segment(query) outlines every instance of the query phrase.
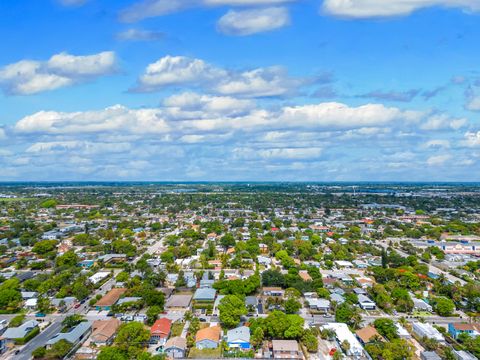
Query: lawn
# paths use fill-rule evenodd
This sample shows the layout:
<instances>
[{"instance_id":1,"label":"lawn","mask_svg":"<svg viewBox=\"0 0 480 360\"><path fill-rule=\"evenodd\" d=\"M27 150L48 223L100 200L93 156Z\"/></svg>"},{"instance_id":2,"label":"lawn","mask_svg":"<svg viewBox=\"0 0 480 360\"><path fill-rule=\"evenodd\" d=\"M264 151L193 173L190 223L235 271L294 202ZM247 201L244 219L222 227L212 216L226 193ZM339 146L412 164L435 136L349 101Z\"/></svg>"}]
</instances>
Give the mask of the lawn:
<instances>
[{"instance_id":1,"label":"lawn","mask_svg":"<svg viewBox=\"0 0 480 360\"><path fill-rule=\"evenodd\" d=\"M195 348L190 349L190 351L188 357L191 358L203 359L210 358L220 358L221 356L221 350L219 346L218 348L214 349L204 349L202 350Z\"/></svg>"},{"instance_id":2,"label":"lawn","mask_svg":"<svg viewBox=\"0 0 480 360\"><path fill-rule=\"evenodd\" d=\"M424 317L432 316L432 314L428 312L424 311L414 311L413 314L413 316Z\"/></svg>"},{"instance_id":3,"label":"lawn","mask_svg":"<svg viewBox=\"0 0 480 360\"><path fill-rule=\"evenodd\" d=\"M7 203L8 202L15 202L28 201L32 201L36 199L30 198L0 198L0 203L3 202Z\"/></svg>"},{"instance_id":4,"label":"lawn","mask_svg":"<svg viewBox=\"0 0 480 360\"><path fill-rule=\"evenodd\" d=\"M175 322L172 324L171 333L171 337L173 337L180 336L184 327L184 323L179 322Z\"/></svg>"}]
</instances>

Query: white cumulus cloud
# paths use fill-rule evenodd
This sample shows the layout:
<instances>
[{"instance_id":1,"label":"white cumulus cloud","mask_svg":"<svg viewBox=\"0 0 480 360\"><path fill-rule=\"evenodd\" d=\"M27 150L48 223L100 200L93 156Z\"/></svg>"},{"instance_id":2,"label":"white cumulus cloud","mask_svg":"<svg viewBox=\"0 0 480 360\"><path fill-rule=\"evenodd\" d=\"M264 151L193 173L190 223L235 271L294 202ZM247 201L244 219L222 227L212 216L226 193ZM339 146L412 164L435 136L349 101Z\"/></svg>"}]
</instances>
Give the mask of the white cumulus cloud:
<instances>
[{"instance_id":1,"label":"white cumulus cloud","mask_svg":"<svg viewBox=\"0 0 480 360\"><path fill-rule=\"evenodd\" d=\"M215 94L246 97L267 97L284 95L293 91L308 80L304 79L292 78L283 67L275 66L244 71L227 70L213 65L199 59L182 56L165 56L152 64L148 65L143 75L138 79L138 83L134 91L147 92L161 90L167 87L183 85L185 87L201 88Z\"/></svg>"},{"instance_id":2,"label":"white cumulus cloud","mask_svg":"<svg viewBox=\"0 0 480 360\"><path fill-rule=\"evenodd\" d=\"M280 123L291 126L302 127L312 127L336 129L349 129L383 125L387 124L395 120L402 119L408 121L412 121L420 117L423 114L413 111L403 111L394 107L386 107L381 104L368 104L357 107L351 107L345 104L333 102L324 103L291 107L284 108L280 117Z\"/></svg>"},{"instance_id":3,"label":"white cumulus cloud","mask_svg":"<svg viewBox=\"0 0 480 360\"><path fill-rule=\"evenodd\" d=\"M101 52L103 53L85 56L76 56L65 53L56 54L47 61L43 62L30 60L23 60L0 68L0 85L7 94L22 95L29 95L52 90L97 78L101 76L113 73L116 69L116 55L112 52Z\"/></svg>"},{"instance_id":4,"label":"white cumulus cloud","mask_svg":"<svg viewBox=\"0 0 480 360\"><path fill-rule=\"evenodd\" d=\"M247 6L251 7L256 6L267 6L278 5L298 1L296 0L141 0L124 9L120 13L120 20L124 22L136 22L145 19L170 14L192 8L199 7L237 6L240 7Z\"/></svg>"},{"instance_id":5,"label":"white cumulus cloud","mask_svg":"<svg viewBox=\"0 0 480 360\"><path fill-rule=\"evenodd\" d=\"M427 159L427 165L432 166L439 166L443 165L452 158L452 156L448 154L439 154L441 155L436 155L432 156Z\"/></svg>"},{"instance_id":6,"label":"white cumulus cloud","mask_svg":"<svg viewBox=\"0 0 480 360\"><path fill-rule=\"evenodd\" d=\"M123 41L156 41L161 40L165 38L165 34L161 32L157 31L137 29L132 28L121 32L117 34L117 39Z\"/></svg>"},{"instance_id":7,"label":"white cumulus cloud","mask_svg":"<svg viewBox=\"0 0 480 360\"><path fill-rule=\"evenodd\" d=\"M166 56L153 63L148 65L144 74L139 78L139 91L150 91L167 86L185 84L199 85L203 83L217 80L227 76L227 71L213 66L200 59L196 59L182 56Z\"/></svg>"},{"instance_id":8,"label":"white cumulus cloud","mask_svg":"<svg viewBox=\"0 0 480 360\"><path fill-rule=\"evenodd\" d=\"M464 118L452 118L445 114L437 114L429 117L424 123L420 125L420 129L425 130L443 130L447 129L458 130L468 124L468 120Z\"/></svg>"},{"instance_id":9,"label":"white cumulus cloud","mask_svg":"<svg viewBox=\"0 0 480 360\"><path fill-rule=\"evenodd\" d=\"M469 132L465 133L464 138L464 140L460 143L464 146L472 148L476 147L480 147L480 131L476 132Z\"/></svg>"},{"instance_id":10,"label":"white cumulus cloud","mask_svg":"<svg viewBox=\"0 0 480 360\"><path fill-rule=\"evenodd\" d=\"M218 30L223 33L228 35L243 36L270 31L287 26L290 22L289 14L287 9L283 7L272 7L270 8L243 10L240 11L232 10L219 19L217 26Z\"/></svg>"},{"instance_id":11,"label":"white cumulus cloud","mask_svg":"<svg viewBox=\"0 0 480 360\"><path fill-rule=\"evenodd\" d=\"M324 0L322 9L326 13L336 16L354 18L388 17L393 16L401 16L408 15L419 9L435 6L450 8L458 8L470 11L480 11L480 4L478 0Z\"/></svg>"}]
</instances>

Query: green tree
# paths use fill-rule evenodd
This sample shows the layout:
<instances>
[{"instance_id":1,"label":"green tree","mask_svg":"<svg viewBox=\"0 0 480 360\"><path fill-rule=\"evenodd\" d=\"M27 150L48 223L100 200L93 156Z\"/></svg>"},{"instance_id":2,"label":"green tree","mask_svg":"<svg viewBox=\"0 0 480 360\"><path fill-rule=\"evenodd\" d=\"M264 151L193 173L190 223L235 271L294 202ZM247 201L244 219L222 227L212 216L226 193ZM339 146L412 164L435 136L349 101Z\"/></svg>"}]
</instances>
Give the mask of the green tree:
<instances>
[{"instance_id":1,"label":"green tree","mask_svg":"<svg viewBox=\"0 0 480 360\"><path fill-rule=\"evenodd\" d=\"M318 341L317 336L316 336L310 331L305 332L305 333L302 338L302 342L305 346L309 352L317 352L318 350Z\"/></svg>"},{"instance_id":2,"label":"green tree","mask_svg":"<svg viewBox=\"0 0 480 360\"><path fill-rule=\"evenodd\" d=\"M163 293L154 289L145 289L147 290L143 290L141 297L142 297L146 304L146 305L151 306L158 306L163 312L165 301L165 297Z\"/></svg>"},{"instance_id":3,"label":"green tree","mask_svg":"<svg viewBox=\"0 0 480 360\"><path fill-rule=\"evenodd\" d=\"M46 356L47 350L46 351L45 347L40 347L32 351L32 354L33 358L38 359L44 358Z\"/></svg>"},{"instance_id":4,"label":"green tree","mask_svg":"<svg viewBox=\"0 0 480 360\"><path fill-rule=\"evenodd\" d=\"M0 309L8 312L17 310L22 300L22 297L20 291L12 289L3 289L1 290L0 291Z\"/></svg>"},{"instance_id":5,"label":"green tree","mask_svg":"<svg viewBox=\"0 0 480 360\"><path fill-rule=\"evenodd\" d=\"M101 350L97 356L97 360L128 360L128 358L125 352L119 348L114 346L109 346L105 347L102 347Z\"/></svg>"},{"instance_id":6,"label":"green tree","mask_svg":"<svg viewBox=\"0 0 480 360\"><path fill-rule=\"evenodd\" d=\"M280 287L284 287L285 285L285 278L283 274L276 270L267 270L262 273L262 282L263 286L270 287L275 286Z\"/></svg>"},{"instance_id":7,"label":"green tree","mask_svg":"<svg viewBox=\"0 0 480 360\"><path fill-rule=\"evenodd\" d=\"M62 359L67 355L72 348L73 344L64 339L61 339L51 346L51 348L46 351L46 358Z\"/></svg>"},{"instance_id":8,"label":"green tree","mask_svg":"<svg viewBox=\"0 0 480 360\"><path fill-rule=\"evenodd\" d=\"M358 309L354 307L346 302L342 304L341 304L336 308L335 317L336 322L340 322L348 324L351 326L356 328L361 321L361 318L359 314Z\"/></svg>"},{"instance_id":9,"label":"green tree","mask_svg":"<svg viewBox=\"0 0 480 360\"><path fill-rule=\"evenodd\" d=\"M294 314L298 312L301 307L301 303L294 299L295 298L291 298L287 300L286 300L284 304L285 312L288 314Z\"/></svg>"},{"instance_id":10,"label":"green tree","mask_svg":"<svg viewBox=\"0 0 480 360\"><path fill-rule=\"evenodd\" d=\"M398 333L397 329L393 320L386 318L379 318L381 319L376 319L374 322L374 326L379 333L383 336L389 340L392 340L398 338Z\"/></svg>"},{"instance_id":11,"label":"green tree","mask_svg":"<svg viewBox=\"0 0 480 360\"><path fill-rule=\"evenodd\" d=\"M264 332L262 328L260 327L259 327L255 329L255 330L252 334L251 341L253 346L257 347L261 345L264 339Z\"/></svg>"},{"instance_id":12,"label":"green tree","mask_svg":"<svg viewBox=\"0 0 480 360\"><path fill-rule=\"evenodd\" d=\"M447 298L443 297L438 297L434 299L434 310L441 316L446 317L450 316L454 313L455 309L455 305L453 301Z\"/></svg>"},{"instance_id":13,"label":"green tree","mask_svg":"<svg viewBox=\"0 0 480 360\"><path fill-rule=\"evenodd\" d=\"M62 324L65 328L69 329L73 328L84 320L84 316L79 314L68 315L62 322Z\"/></svg>"},{"instance_id":14,"label":"green tree","mask_svg":"<svg viewBox=\"0 0 480 360\"><path fill-rule=\"evenodd\" d=\"M149 307L146 312L147 318L147 324L150 325L151 325L157 320L158 316L162 311L162 309L158 306L154 306L156 305Z\"/></svg>"},{"instance_id":15,"label":"green tree","mask_svg":"<svg viewBox=\"0 0 480 360\"><path fill-rule=\"evenodd\" d=\"M9 323L9 327L18 327L23 324L23 323L25 319L25 315L21 314L22 315L18 315L12 318Z\"/></svg>"},{"instance_id":16,"label":"green tree","mask_svg":"<svg viewBox=\"0 0 480 360\"><path fill-rule=\"evenodd\" d=\"M129 322L131 323L122 324L119 329L117 336L115 340L115 344L118 348L124 352L131 358L135 358L148 344L150 337L150 332L146 329L142 323L136 322Z\"/></svg>"},{"instance_id":17,"label":"green tree","mask_svg":"<svg viewBox=\"0 0 480 360\"><path fill-rule=\"evenodd\" d=\"M56 240L44 240L36 243L34 245L32 249L33 252L40 255L45 255L56 250L57 242Z\"/></svg>"},{"instance_id":18,"label":"green tree","mask_svg":"<svg viewBox=\"0 0 480 360\"><path fill-rule=\"evenodd\" d=\"M226 295L220 302L218 307L220 314L220 321L228 328L232 328L238 325L240 321L242 315L246 315L248 311L247 310L243 299L238 297L237 295Z\"/></svg>"},{"instance_id":19,"label":"green tree","mask_svg":"<svg viewBox=\"0 0 480 360\"><path fill-rule=\"evenodd\" d=\"M227 248L235 246L235 239L232 234L228 233L227 232L220 240L220 244L225 248Z\"/></svg>"},{"instance_id":20,"label":"green tree","mask_svg":"<svg viewBox=\"0 0 480 360\"><path fill-rule=\"evenodd\" d=\"M58 202L54 199L50 199L43 201L40 205L40 207L45 208L52 208L56 207L57 203Z\"/></svg>"},{"instance_id":21,"label":"green tree","mask_svg":"<svg viewBox=\"0 0 480 360\"><path fill-rule=\"evenodd\" d=\"M79 258L77 254L76 255L74 251L69 251L64 254L58 257L57 256L56 263L57 267L66 266L70 267L75 266L76 266L79 261Z\"/></svg>"}]
</instances>

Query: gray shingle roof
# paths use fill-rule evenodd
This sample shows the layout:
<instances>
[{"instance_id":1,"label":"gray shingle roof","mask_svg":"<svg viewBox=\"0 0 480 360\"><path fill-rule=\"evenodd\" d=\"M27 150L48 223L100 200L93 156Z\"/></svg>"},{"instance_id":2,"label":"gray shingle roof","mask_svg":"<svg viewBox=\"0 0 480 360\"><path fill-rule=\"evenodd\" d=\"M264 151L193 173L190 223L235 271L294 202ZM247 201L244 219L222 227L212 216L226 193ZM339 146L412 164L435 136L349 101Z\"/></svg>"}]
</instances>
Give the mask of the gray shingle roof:
<instances>
[{"instance_id":1,"label":"gray shingle roof","mask_svg":"<svg viewBox=\"0 0 480 360\"><path fill-rule=\"evenodd\" d=\"M247 326L242 326L228 331L227 334L227 342L235 342L239 341L246 342L250 342L250 330Z\"/></svg>"},{"instance_id":2,"label":"gray shingle roof","mask_svg":"<svg viewBox=\"0 0 480 360\"><path fill-rule=\"evenodd\" d=\"M215 289L207 288L200 288L198 289L197 289L194 295L194 300L214 300L216 295L216 291Z\"/></svg>"},{"instance_id":3,"label":"gray shingle roof","mask_svg":"<svg viewBox=\"0 0 480 360\"><path fill-rule=\"evenodd\" d=\"M34 328L39 324L38 322L34 320L29 320L31 321L27 321L18 327L13 328L9 328L4 332L5 333L1 336L6 339L19 339L24 337Z\"/></svg>"},{"instance_id":4,"label":"gray shingle roof","mask_svg":"<svg viewBox=\"0 0 480 360\"><path fill-rule=\"evenodd\" d=\"M83 335L91 329L92 325L91 323L87 321L88 322L82 322L79 324L69 332L65 333L59 333L52 338L48 341L47 341L46 345L52 345L63 339L71 343L72 344L76 344L82 336Z\"/></svg>"}]
</instances>

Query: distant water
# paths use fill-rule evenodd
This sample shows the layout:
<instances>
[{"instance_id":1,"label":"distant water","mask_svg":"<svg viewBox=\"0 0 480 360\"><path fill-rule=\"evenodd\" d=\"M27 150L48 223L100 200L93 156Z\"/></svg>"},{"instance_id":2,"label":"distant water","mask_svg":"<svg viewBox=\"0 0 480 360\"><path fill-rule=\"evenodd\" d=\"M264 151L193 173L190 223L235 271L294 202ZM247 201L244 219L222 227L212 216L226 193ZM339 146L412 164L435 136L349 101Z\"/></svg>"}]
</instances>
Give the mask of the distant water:
<instances>
[{"instance_id":1,"label":"distant water","mask_svg":"<svg viewBox=\"0 0 480 360\"><path fill-rule=\"evenodd\" d=\"M148 187L165 186L177 188L177 192L186 192L197 191L199 186L246 186L259 187L263 186L294 187L337 187L347 190L361 192L377 192L390 193L397 192L402 188L406 189L411 188L430 188L428 189L462 187L473 188L480 187L480 182L376 182L372 181L368 182L266 182L238 181L226 182L192 181L188 182L162 181L148 182L150 181L63 181L35 182L20 181L18 182L0 182L0 187L21 187L44 188L64 188L87 187Z\"/></svg>"}]
</instances>

